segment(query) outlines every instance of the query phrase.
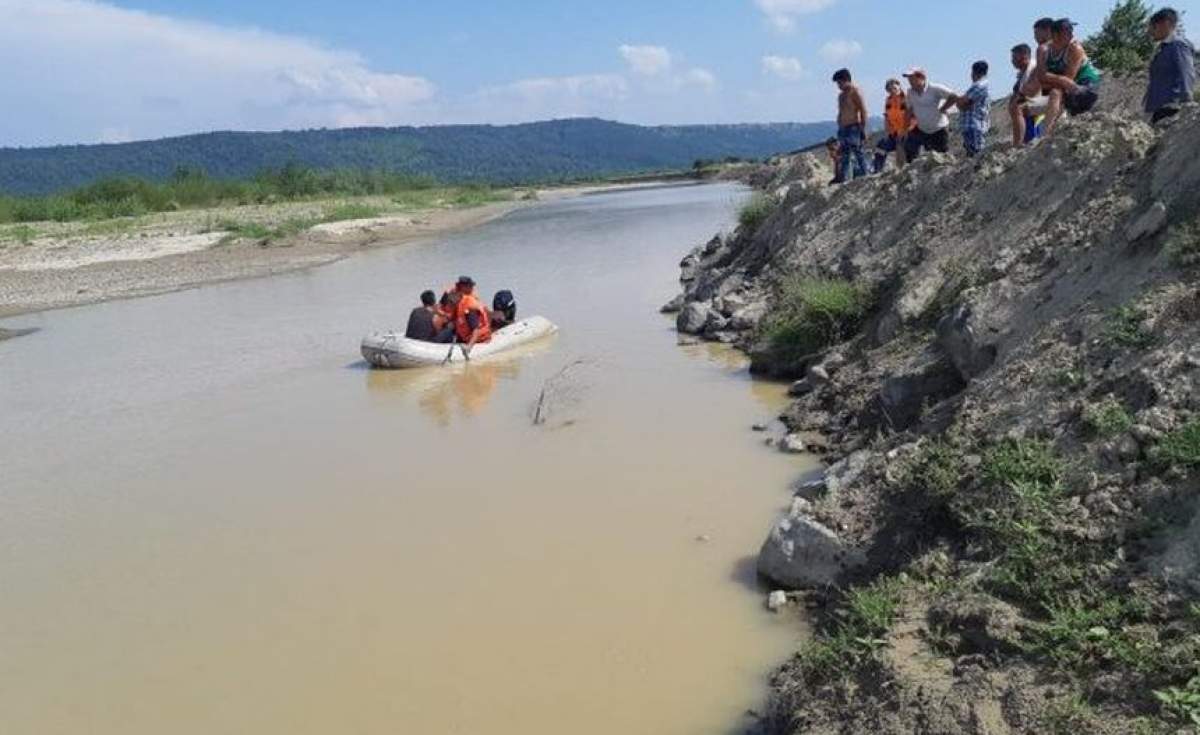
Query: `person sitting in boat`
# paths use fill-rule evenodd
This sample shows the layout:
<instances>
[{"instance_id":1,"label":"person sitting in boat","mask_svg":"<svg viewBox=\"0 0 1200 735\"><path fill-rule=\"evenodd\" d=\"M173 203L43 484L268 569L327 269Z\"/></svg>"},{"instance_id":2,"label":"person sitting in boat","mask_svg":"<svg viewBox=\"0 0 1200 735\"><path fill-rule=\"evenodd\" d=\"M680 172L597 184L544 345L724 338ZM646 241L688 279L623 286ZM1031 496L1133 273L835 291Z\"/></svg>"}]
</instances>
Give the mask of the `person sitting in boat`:
<instances>
[{"instance_id":1,"label":"person sitting in boat","mask_svg":"<svg viewBox=\"0 0 1200 735\"><path fill-rule=\"evenodd\" d=\"M501 290L496 293L493 299L492 311L490 315L492 329L497 330L515 323L517 306L513 293L509 290Z\"/></svg>"},{"instance_id":2,"label":"person sitting in boat","mask_svg":"<svg viewBox=\"0 0 1200 735\"><path fill-rule=\"evenodd\" d=\"M452 289L443 293L434 315L434 325L436 332L435 343L448 344L455 340L456 332L455 321L458 305L462 297L457 291Z\"/></svg>"},{"instance_id":3,"label":"person sitting in boat","mask_svg":"<svg viewBox=\"0 0 1200 735\"><path fill-rule=\"evenodd\" d=\"M475 295L475 281L468 276L463 276L458 279L456 290L460 297L456 312L455 326L458 339L464 346L464 355L469 356L470 352L476 344L489 342L492 335L489 312Z\"/></svg>"},{"instance_id":4,"label":"person sitting in boat","mask_svg":"<svg viewBox=\"0 0 1200 735\"><path fill-rule=\"evenodd\" d=\"M427 291L420 294L421 306L414 308L410 314L405 334L406 339L435 342L439 331L436 321L438 314L436 296L433 291Z\"/></svg>"}]
</instances>

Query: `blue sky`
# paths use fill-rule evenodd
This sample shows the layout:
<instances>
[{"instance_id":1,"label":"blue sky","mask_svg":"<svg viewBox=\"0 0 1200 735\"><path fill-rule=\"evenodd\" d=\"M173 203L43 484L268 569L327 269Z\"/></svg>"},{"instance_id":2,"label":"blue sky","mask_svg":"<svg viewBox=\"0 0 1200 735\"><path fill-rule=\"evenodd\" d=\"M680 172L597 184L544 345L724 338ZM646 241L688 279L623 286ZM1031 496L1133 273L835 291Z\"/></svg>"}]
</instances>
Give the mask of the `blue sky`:
<instances>
[{"instance_id":1,"label":"blue sky","mask_svg":"<svg viewBox=\"0 0 1200 735\"><path fill-rule=\"evenodd\" d=\"M980 57L992 61L994 86L1008 86L1007 48L1029 38L1031 21L1043 15L1071 15L1086 33L1096 29L1111 4L1106 0L1054 0L1053 5L1027 0L912 0L903 4L879 0L683 0L580 2L570 0L387 2L312 0L0 0L0 68L5 69L6 113L0 117L0 146L124 140L214 130L519 121L588 114L637 123L805 121L830 118L833 92L828 75L842 64L851 67L878 109L882 81L912 63L927 66L935 79L957 87L964 84L970 62ZM1184 12L1199 10L1200 0L1175 3Z\"/></svg>"}]
</instances>

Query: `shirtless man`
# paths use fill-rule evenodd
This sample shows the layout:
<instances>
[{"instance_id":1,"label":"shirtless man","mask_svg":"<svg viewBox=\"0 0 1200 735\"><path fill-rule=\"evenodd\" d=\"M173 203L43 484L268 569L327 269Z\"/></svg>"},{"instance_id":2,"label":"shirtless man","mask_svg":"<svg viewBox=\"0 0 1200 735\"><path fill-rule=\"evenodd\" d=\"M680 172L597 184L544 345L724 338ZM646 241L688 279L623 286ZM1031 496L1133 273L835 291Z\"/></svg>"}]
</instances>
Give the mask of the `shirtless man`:
<instances>
[{"instance_id":1,"label":"shirtless man","mask_svg":"<svg viewBox=\"0 0 1200 735\"><path fill-rule=\"evenodd\" d=\"M851 74L848 69L840 69L832 76L840 91L838 102L838 139L841 149L840 165L834 183L844 183L850 179L852 161L855 176L867 176L868 172L864 151L867 133L868 114L865 99L857 85L853 84Z\"/></svg>"}]
</instances>

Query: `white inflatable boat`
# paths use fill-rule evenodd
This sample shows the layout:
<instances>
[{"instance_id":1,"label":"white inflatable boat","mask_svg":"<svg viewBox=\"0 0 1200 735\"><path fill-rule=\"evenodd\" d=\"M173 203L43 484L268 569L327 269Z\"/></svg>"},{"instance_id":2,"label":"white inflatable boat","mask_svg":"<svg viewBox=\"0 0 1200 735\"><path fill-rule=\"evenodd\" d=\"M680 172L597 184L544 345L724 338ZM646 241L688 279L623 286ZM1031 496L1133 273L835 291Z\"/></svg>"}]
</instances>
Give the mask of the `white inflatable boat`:
<instances>
[{"instance_id":1,"label":"white inflatable boat","mask_svg":"<svg viewBox=\"0 0 1200 735\"><path fill-rule=\"evenodd\" d=\"M375 333L364 338L361 347L362 356L374 367L398 369L441 365L446 362L448 353L452 364L466 361L461 346L433 343L407 339L400 333ZM479 360L505 352L553 334L558 331L556 325L541 316L535 316L517 322L494 333L490 342L476 345L470 353L471 361Z\"/></svg>"}]
</instances>

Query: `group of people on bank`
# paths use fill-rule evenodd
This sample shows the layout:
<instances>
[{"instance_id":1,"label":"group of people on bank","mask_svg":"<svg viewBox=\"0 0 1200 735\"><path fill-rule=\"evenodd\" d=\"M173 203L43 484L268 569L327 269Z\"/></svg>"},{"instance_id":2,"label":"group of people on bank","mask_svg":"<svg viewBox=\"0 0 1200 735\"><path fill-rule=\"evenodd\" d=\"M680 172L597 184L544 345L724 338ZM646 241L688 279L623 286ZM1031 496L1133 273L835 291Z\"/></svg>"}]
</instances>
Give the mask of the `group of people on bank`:
<instances>
[{"instance_id":1,"label":"group of people on bank","mask_svg":"<svg viewBox=\"0 0 1200 735\"><path fill-rule=\"evenodd\" d=\"M430 289L420 295L421 305L413 309L410 315L405 335L409 339L442 344L461 343L466 354L476 345L489 342L494 332L515 322L517 305L511 290L500 290L495 295L490 310L475 295L476 283L470 276L461 276L451 288L445 290L440 298Z\"/></svg>"},{"instance_id":2,"label":"group of people on bank","mask_svg":"<svg viewBox=\"0 0 1200 735\"><path fill-rule=\"evenodd\" d=\"M868 167L865 150L868 136L868 110L864 95L847 68L834 73L833 80L838 87L838 137L827 140L827 149L834 166L836 184L884 170L889 154L895 153L898 167L917 158L924 151L949 152L951 111L957 109L963 147L969 157L983 152L990 127L991 99L988 81L989 63L981 60L971 65L971 84L962 95L947 86L931 82L925 69L916 66L902 75L910 83L907 92L898 79L887 80L883 135L877 144L873 163ZM1064 114L1075 116L1089 113L1098 103L1102 76L1075 35L1075 24L1068 18L1042 18L1033 25L1036 48L1022 42L1011 49L1011 62L1018 75L1008 105L1014 146L1023 146L1043 136L1051 136ZM1148 31L1158 46L1149 68L1149 81L1143 107L1152 124L1177 114L1183 104L1192 101L1196 78L1194 47L1180 32L1178 11L1165 7L1152 15Z\"/></svg>"}]
</instances>

